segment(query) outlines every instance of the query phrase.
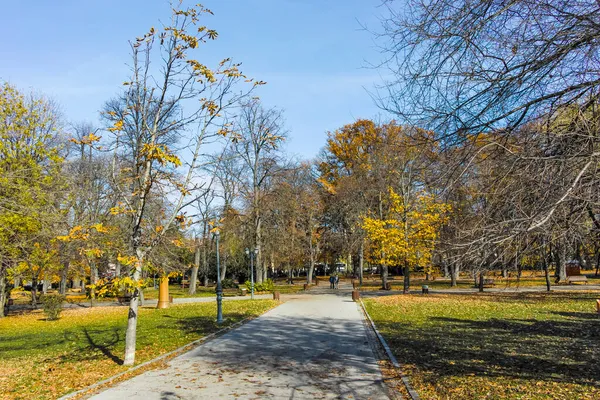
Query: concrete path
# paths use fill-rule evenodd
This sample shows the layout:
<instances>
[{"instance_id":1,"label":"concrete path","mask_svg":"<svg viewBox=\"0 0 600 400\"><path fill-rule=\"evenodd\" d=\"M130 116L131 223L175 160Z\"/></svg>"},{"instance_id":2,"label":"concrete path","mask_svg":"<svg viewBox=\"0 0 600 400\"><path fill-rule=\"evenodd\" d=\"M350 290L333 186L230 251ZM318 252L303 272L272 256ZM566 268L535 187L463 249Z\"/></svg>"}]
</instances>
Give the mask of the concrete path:
<instances>
[{"instance_id":1,"label":"concrete path","mask_svg":"<svg viewBox=\"0 0 600 400\"><path fill-rule=\"evenodd\" d=\"M320 289L324 294L292 296L290 300L260 317L171 361L166 369L150 371L124 382L93 397L98 400L116 399L234 399L388 399L388 393L382 379L376 358L370 345L362 316L356 304L350 300L348 290L332 291Z\"/></svg>"}]
</instances>

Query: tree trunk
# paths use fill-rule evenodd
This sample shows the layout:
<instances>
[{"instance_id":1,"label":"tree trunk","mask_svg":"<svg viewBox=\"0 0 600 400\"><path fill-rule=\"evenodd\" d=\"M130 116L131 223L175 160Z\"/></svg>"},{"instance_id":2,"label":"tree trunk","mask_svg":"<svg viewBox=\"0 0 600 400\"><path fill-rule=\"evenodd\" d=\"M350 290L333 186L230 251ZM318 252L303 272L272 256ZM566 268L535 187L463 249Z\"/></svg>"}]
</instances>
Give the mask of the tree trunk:
<instances>
[{"instance_id":1,"label":"tree trunk","mask_svg":"<svg viewBox=\"0 0 600 400\"><path fill-rule=\"evenodd\" d=\"M273 279L275 276L275 259L274 252L271 252L270 255L270 266L272 273Z\"/></svg>"},{"instance_id":2,"label":"tree trunk","mask_svg":"<svg viewBox=\"0 0 600 400\"><path fill-rule=\"evenodd\" d=\"M381 264L383 265L380 265L381 270L382 288L382 289L387 290L388 284L388 266L385 264ZM380 220L383 220L383 210L382 195L380 191L379 194L378 198L379 202L379 216ZM382 260L383 260L385 256L383 250L381 256Z\"/></svg>"},{"instance_id":3,"label":"tree trunk","mask_svg":"<svg viewBox=\"0 0 600 400\"><path fill-rule=\"evenodd\" d=\"M66 294L67 286L67 281L69 265L67 262L61 271L61 278L59 288L59 292L62 296Z\"/></svg>"},{"instance_id":4,"label":"tree trunk","mask_svg":"<svg viewBox=\"0 0 600 400\"><path fill-rule=\"evenodd\" d=\"M116 277L120 277L121 275L121 264L118 260L114 260L115 266L115 275Z\"/></svg>"},{"instance_id":5,"label":"tree trunk","mask_svg":"<svg viewBox=\"0 0 600 400\"><path fill-rule=\"evenodd\" d=\"M450 273L448 264L447 262L443 262L443 264L444 278L448 278L450 277Z\"/></svg>"},{"instance_id":6,"label":"tree trunk","mask_svg":"<svg viewBox=\"0 0 600 400\"><path fill-rule=\"evenodd\" d=\"M457 281L459 276L460 270L460 265L456 262L450 266L450 271L451 287L456 287L457 285Z\"/></svg>"},{"instance_id":7,"label":"tree trunk","mask_svg":"<svg viewBox=\"0 0 600 400\"><path fill-rule=\"evenodd\" d=\"M410 272L409 267L405 265L403 269L403 273L404 277L403 282L403 293L406 294L410 293Z\"/></svg>"},{"instance_id":8,"label":"tree trunk","mask_svg":"<svg viewBox=\"0 0 600 400\"><path fill-rule=\"evenodd\" d=\"M93 285L97 282L98 278L98 269L95 262L91 262L93 263L90 263L90 284ZM90 298L93 300L95 297L95 289L91 289L90 292Z\"/></svg>"},{"instance_id":9,"label":"tree trunk","mask_svg":"<svg viewBox=\"0 0 600 400\"><path fill-rule=\"evenodd\" d=\"M32 278L31 301L31 305L35 307L37 304L37 290L38 282L36 278L34 278L36 277Z\"/></svg>"},{"instance_id":10,"label":"tree trunk","mask_svg":"<svg viewBox=\"0 0 600 400\"><path fill-rule=\"evenodd\" d=\"M315 259L314 250L312 245L311 243L310 250L310 260L309 269L307 275L307 284L312 284L312 277L314 270L315 263Z\"/></svg>"},{"instance_id":11,"label":"tree trunk","mask_svg":"<svg viewBox=\"0 0 600 400\"><path fill-rule=\"evenodd\" d=\"M312 284L312 276L314 271L315 259L315 247L313 244L312 240L312 236L313 232L311 231L308 239L309 249L309 253L310 257L309 262L309 270L307 274L307 282L308 284Z\"/></svg>"},{"instance_id":12,"label":"tree trunk","mask_svg":"<svg viewBox=\"0 0 600 400\"><path fill-rule=\"evenodd\" d=\"M208 222L205 218L203 230L203 243L202 250L203 248L202 257L202 264L203 284L206 288L209 284L208 273L208 242L207 238L208 230Z\"/></svg>"},{"instance_id":13,"label":"tree trunk","mask_svg":"<svg viewBox=\"0 0 600 400\"><path fill-rule=\"evenodd\" d=\"M227 256L227 252L225 252L221 261L221 280L226 279L227 265L227 261L228 257Z\"/></svg>"},{"instance_id":14,"label":"tree trunk","mask_svg":"<svg viewBox=\"0 0 600 400\"><path fill-rule=\"evenodd\" d=\"M123 365L134 365L135 360L137 325L138 319L139 295L140 293L137 287L134 291L129 304L128 321L125 342L125 353ZM133 275L133 281L136 282L140 280L144 254L139 251L137 253L138 258Z\"/></svg>"},{"instance_id":15,"label":"tree trunk","mask_svg":"<svg viewBox=\"0 0 600 400\"><path fill-rule=\"evenodd\" d=\"M263 249L262 244L262 218L260 210L260 192L259 194L260 186L258 176L258 171L259 155L255 150L255 156L253 172L253 200L255 236L255 246L258 250L258 253L255 258L256 278L256 283L262 283L263 279L263 260L262 253Z\"/></svg>"},{"instance_id":16,"label":"tree trunk","mask_svg":"<svg viewBox=\"0 0 600 400\"><path fill-rule=\"evenodd\" d=\"M3 266L0 266L0 318L5 316L5 305L7 301L6 278L6 274Z\"/></svg>"},{"instance_id":17,"label":"tree trunk","mask_svg":"<svg viewBox=\"0 0 600 400\"><path fill-rule=\"evenodd\" d=\"M350 272L351 268L354 274L353 266L352 255L350 252L347 256L347 262L346 271L346 275Z\"/></svg>"},{"instance_id":18,"label":"tree trunk","mask_svg":"<svg viewBox=\"0 0 600 400\"><path fill-rule=\"evenodd\" d=\"M256 279L255 283L262 283L263 279L262 259L261 255L261 251L259 249L259 253L255 256L255 277Z\"/></svg>"},{"instance_id":19,"label":"tree trunk","mask_svg":"<svg viewBox=\"0 0 600 400\"><path fill-rule=\"evenodd\" d=\"M44 295L47 294L50 285L50 281L48 279L44 279L43 281L42 292Z\"/></svg>"},{"instance_id":20,"label":"tree trunk","mask_svg":"<svg viewBox=\"0 0 600 400\"><path fill-rule=\"evenodd\" d=\"M359 282L362 287L363 282L364 252L364 239L362 239L360 244L359 255Z\"/></svg>"},{"instance_id":21,"label":"tree trunk","mask_svg":"<svg viewBox=\"0 0 600 400\"><path fill-rule=\"evenodd\" d=\"M479 292L483 292L484 290L484 274L482 270L479 274Z\"/></svg>"},{"instance_id":22,"label":"tree trunk","mask_svg":"<svg viewBox=\"0 0 600 400\"><path fill-rule=\"evenodd\" d=\"M566 281L566 269L567 247L565 242L557 250L557 255L556 259L557 263L557 271L556 271L559 283Z\"/></svg>"},{"instance_id":23,"label":"tree trunk","mask_svg":"<svg viewBox=\"0 0 600 400\"><path fill-rule=\"evenodd\" d=\"M197 280L198 276L198 272L200 265L201 253L199 243L197 239L195 241L196 248L195 249L195 257L193 266L191 272L189 283L189 289L188 294L192 295L196 293Z\"/></svg>"},{"instance_id":24,"label":"tree trunk","mask_svg":"<svg viewBox=\"0 0 600 400\"><path fill-rule=\"evenodd\" d=\"M544 273L547 291L550 292L551 290L551 285L549 273L548 263L545 256L543 256L542 259Z\"/></svg>"},{"instance_id":25,"label":"tree trunk","mask_svg":"<svg viewBox=\"0 0 600 400\"><path fill-rule=\"evenodd\" d=\"M380 266L381 270L381 275L382 285L382 289L387 289L388 283L388 267L385 263Z\"/></svg>"}]
</instances>

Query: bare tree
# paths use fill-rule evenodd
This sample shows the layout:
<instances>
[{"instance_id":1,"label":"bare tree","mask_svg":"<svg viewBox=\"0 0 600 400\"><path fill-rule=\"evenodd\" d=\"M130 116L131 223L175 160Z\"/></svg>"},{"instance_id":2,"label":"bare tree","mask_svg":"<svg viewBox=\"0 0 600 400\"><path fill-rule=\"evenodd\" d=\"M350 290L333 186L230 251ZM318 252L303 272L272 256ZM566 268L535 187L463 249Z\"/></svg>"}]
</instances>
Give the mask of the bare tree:
<instances>
[{"instance_id":1,"label":"bare tree","mask_svg":"<svg viewBox=\"0 0 600 400\"><path fill-rule=\"evenodd\" d=\"M131 43L132 62L130 78L124 83L126 90L116 110L109 104L106 112L107 118L114 124L108 129L111 134L114 154L113 177L120 203L112 212L131 216L127 230L129 238L128 260L135 284L129 310L124 365L130 365L134 363L139 297L139 284L143 266L149 253L163 238L173 224L185 224L187 219L182 210L193 203L203 188L203 179L197 175L202 149L207 142L227 134L229 126L225 123L230 111L259 83L247 79L230 59L224 59L214 70L188 56L200 45L217 37L217 32L200 25L200 17L212 13L199 5L195 8L173 8L170 23L158 30L152 29ZM147 208L153 195L172 201L162 211L162 218L148 220ZM250 89L243 85L244 81L249 81Z\"/></svg>"},{"instance_id":2,"label":"bare tree","mask_svg":"<svg viewBox=\"0 0 600 400\"><path fill-rule=\"evenodd\" d=\"M469 200L474 211L469 224L455 224L453 243L460 244L460 259L454 264L473 265L491 262L488 257L499 245L503 253L509 247L508 243L538 243L532 237L544 236L553 243L552 253L560 277L564 279L564 265L567 259L576 254L577 244L598 215L598 162L600 158L600 136L598 128L599 44L600 5L597 1L519 0L508 2L436 0L432 1L410 0L400 8L394 0L386 2L389 13L380 33L386 58L384 64L392 76L378 91L379 104L405 121L434 131L442 152L455 155L439 175L437 184L441 191L457 191L465 178L478 193Z\"/></svg>"},{"instance_id":3,"label":"bare tree","mask_svg":"<svg viewBox=\"0 0 600 400\"><path fill-rule=\"evenodd\" d=\"M259 250L256 260L257 282L261 283L266 275L266 268L264 268L263 239L262 225L263 221L263 198L265 194L265 187L269 179L280 171L280 147L287 134L284 128L283 116L281 111L276 109L265 109L259 101L255 99L243 104L242 111L235 126L237 135L234 139L236 152L242 160L249 173L246 183L246 194L251 200L252 220L254 241L253 245Z\"/></svg>"}]
</instances>

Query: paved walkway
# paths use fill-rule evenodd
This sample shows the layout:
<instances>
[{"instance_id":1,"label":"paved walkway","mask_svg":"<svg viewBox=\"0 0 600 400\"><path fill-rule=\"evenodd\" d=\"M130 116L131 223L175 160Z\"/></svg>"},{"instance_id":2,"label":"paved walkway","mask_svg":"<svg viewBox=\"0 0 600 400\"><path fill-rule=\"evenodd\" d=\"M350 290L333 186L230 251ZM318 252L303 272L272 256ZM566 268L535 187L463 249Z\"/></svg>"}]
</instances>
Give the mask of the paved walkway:
<instances>
[{"instance_id":1,"label":"paved walkway","mask_svg":"<svg viewBox=\"0 0 600 400\"><path fill-rule=\"evenodd\" d=\"M166 369L150 371L124 382L93 397L97 400L118 399L225 399L388 399L388 393L383 383L376 359L369 342L361 314L356 304L352 302L347 290L332 291L320 289L323 294L308 296L294 296L285 303L260 317L171 361Z\"/></svg>"}]
</instances>

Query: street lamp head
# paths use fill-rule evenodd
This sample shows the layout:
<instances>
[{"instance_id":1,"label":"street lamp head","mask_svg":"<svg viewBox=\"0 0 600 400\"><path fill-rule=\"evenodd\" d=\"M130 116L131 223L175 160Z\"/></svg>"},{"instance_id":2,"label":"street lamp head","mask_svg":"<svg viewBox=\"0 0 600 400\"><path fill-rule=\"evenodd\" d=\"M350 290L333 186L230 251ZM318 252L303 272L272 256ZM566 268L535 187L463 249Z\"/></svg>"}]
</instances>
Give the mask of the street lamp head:
<instances>
[{"instance_id":1,"label":"street lamp head","mask_svg":"<svg viewBox=\"0 0 600 400\"><path fill-rule=\"evenodd\" d=\"M218 230L217 229L214 233L215 238L217 238L217 240L220 236L220 231Z\"/></svg>"},{"instance_id":2,"label":"street lamp head","mask_svg":"<svg viewBox=\"0 0 600 400\"><path fill-rule=\"evenodd\" d=\"M245 253L248 257L250 253L250 252L248 248L245 248Z\"/></svg>"},{"instance_id":3,"label":"street lamp head","mask_svg":"<svg viewBox=\"0 0 600 400\"><path fill-rule=\"evenodd\" d=\"M257 248L254 249L254 254L257 255L258 255L259 251L259 249Z\"/></svg>"}]
</instances>

